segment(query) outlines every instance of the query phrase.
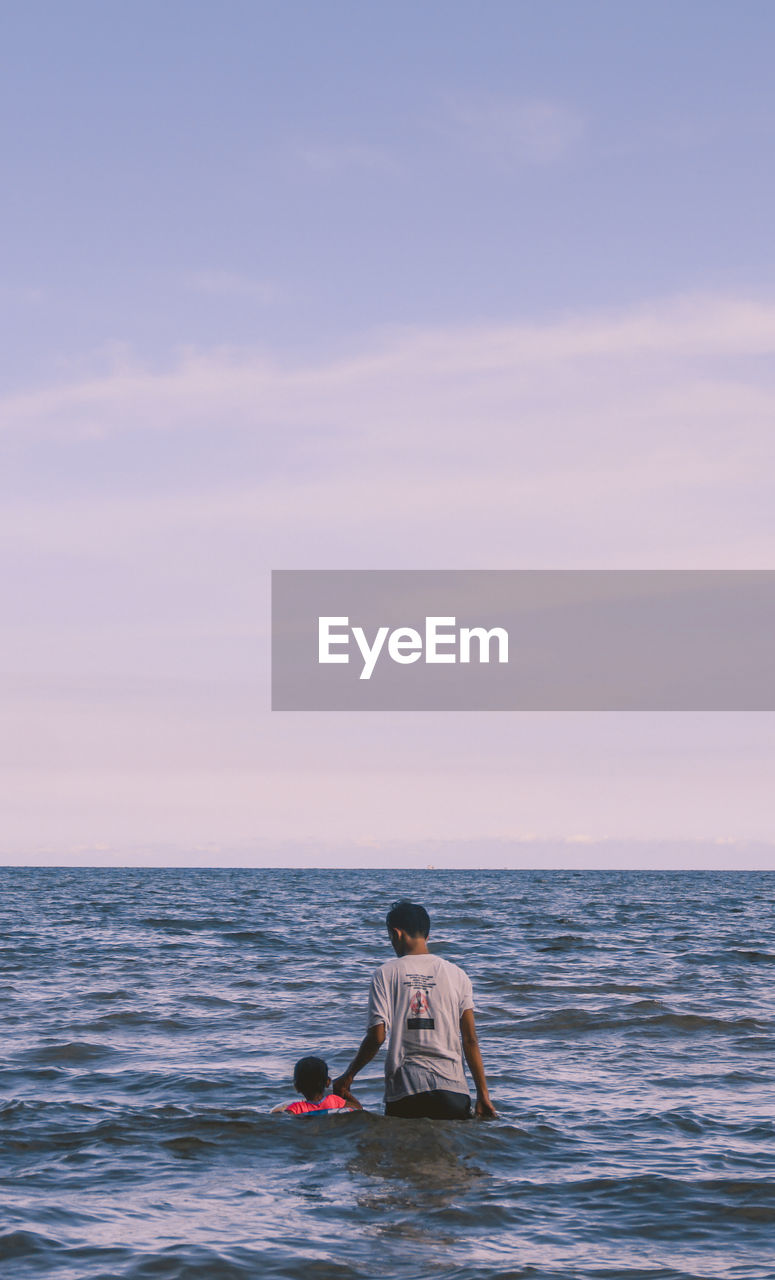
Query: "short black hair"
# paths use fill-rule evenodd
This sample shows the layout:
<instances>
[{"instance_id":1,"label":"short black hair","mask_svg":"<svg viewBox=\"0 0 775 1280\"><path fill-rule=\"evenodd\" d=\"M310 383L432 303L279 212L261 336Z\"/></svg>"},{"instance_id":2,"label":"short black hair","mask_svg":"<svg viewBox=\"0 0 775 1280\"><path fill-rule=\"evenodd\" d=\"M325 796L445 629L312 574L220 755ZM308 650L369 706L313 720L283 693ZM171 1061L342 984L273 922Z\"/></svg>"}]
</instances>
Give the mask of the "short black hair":
<instances>
[{"instance_id":1,"label":"short black hair","mask_svg":"<svg viewBox=\"0 0 775 1280\"><path fill-rule=\"evenodd\" d=\"M392 904L386 916L387 929L399 929L405 932L409 937L420 937L427 938L430 932L430 917L424 907L407 899L402 899Z\"/></svg>"},{"instance_id":2,"label":"short black hair","mask_svg":"<svg viewBox=\"0 0 775 1280\"><path fill-rule=\"evenodd\" d=\"M308 1099L320 1093L325 1089L329 1076L329 1070L324 1060L315 1056L307 1056L297 1062L294 1069L294 1087Z\"/></svg>"}]
</instances>

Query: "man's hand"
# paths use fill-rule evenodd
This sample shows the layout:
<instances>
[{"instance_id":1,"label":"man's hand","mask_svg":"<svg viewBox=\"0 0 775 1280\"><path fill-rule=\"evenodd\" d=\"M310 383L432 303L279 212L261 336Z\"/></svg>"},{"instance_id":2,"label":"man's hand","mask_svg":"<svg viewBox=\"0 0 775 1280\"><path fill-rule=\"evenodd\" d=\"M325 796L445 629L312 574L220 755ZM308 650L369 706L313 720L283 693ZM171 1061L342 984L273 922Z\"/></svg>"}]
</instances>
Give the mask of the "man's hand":
<instances>
[{"instance_id":1,"label":"man's hand","mask_svg":"<svg viewBox=\"0 0 775 1280\"><path fill-rule=\"evenodd\" d=\"M484 1097L477 1096L474 1108L474 1114L477 1118L484 1119L492 1119L498 1116L488 1096Z\"/></svg>"},{"instance_id":2,"label":"man's hand","mask_svg":"<svg viewBox=\"0 0 775 1280\"><path fill-rule=\"evenodd\" d=\"M332 1090L336 1095L346 1099L351 1090L354 1077L350 1074L346 1073L332 1081Z\"/></svg>"},{"instance_id":3,"label":"man's hand","mask_svg":"<svg viewBox=\"0 0 775 1280\"><path fill-rule=\"evenodd\" d=\"M346 1102L352 1109L360 1111L363 1109L361 1102L352 1094L350 1086L347 1082L349 1077L345 1075L339 1078L333 1082L332 1087L333 1091Z\"/></svg>"}]
</instances>

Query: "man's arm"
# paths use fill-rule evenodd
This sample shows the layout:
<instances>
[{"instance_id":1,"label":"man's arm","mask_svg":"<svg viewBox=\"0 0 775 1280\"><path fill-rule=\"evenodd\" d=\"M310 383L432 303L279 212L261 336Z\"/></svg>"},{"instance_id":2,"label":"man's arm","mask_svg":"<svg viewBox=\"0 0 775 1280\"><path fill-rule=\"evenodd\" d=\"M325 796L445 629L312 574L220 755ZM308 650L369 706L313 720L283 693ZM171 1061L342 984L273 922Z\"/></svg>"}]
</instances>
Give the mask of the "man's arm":
<instances>
[{"instance_id":1,"label":"man's arm","mask_svg":"<svg viewBox=\"0 0 775 1280\"><path fill-rule=\"evenodd\" d=\"M346 1098L356 1074L372 1060L384 1042L386 1034L384 1023L379 1022L370 1027L363 1039L351 1063L343 1075L334 1080L332 1086L334 1093Z\"/></svg>"},{"instance_id":2,"label":"man's arm","mask_svg":"<svg viewBox=\"0 0 775 1280\"><path fill-rule=\"evenodd\" d=\"M473 1010L469 1009L463 1012L460 1021L460 1026L464 1056L472 1076L476 1090L475 1115L481 1118L494 1118L496 1113L489 1096L484 1067L478 1041Z\"/></svg>"}]
</instances>

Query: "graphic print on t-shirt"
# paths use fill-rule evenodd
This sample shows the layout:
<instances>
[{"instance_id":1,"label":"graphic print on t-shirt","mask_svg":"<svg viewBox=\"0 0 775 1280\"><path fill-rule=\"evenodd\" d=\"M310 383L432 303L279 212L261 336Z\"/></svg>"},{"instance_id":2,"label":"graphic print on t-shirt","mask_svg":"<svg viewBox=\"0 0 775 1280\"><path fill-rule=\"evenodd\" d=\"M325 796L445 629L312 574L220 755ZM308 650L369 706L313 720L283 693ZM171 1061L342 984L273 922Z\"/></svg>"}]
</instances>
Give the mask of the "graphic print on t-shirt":
<instances>
[{"instance_id":1,"label":"graphic print on t-shirt","mask_svg":"<svg viewBox=\"0 0 775 1280\"><path fill-rule=\"evenodd\" d=\"M409 1006L407 1025L408 1030L431 1030L435 1029L435 1023L431 1010L428 993L430 988L436 985L434 979L428 976L419 974L408 974L405 981L413 988Z\"/></svg>"}]
</instances>

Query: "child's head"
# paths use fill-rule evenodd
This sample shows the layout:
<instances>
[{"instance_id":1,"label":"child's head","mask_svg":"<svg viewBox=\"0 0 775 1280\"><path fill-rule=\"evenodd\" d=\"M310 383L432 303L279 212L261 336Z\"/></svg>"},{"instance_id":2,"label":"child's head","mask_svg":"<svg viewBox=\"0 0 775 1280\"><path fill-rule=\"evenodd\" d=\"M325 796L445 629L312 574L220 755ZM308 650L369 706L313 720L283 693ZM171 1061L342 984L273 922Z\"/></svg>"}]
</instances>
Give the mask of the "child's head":
<instances>
[{"instance_id":1,"label":"child's head","mask_svg":"<svg viewBox=\"0 0 775 1280\"><path fill-rule=\"evenodd\" d=\"M321 1058L313 1056L307 1056L298 1061L294 1069L294 1086L309 1102L321 1097L330 1082L329 1071L326 1063Z\"/></svg>"}]
</instances>

